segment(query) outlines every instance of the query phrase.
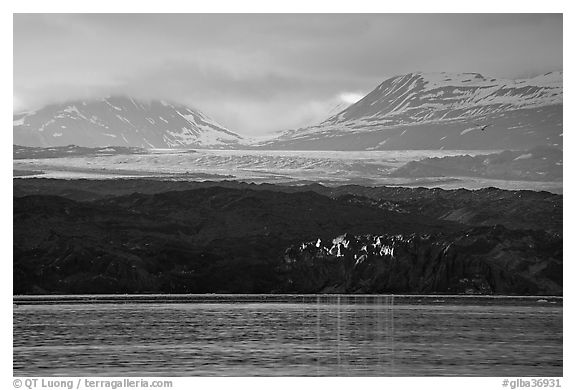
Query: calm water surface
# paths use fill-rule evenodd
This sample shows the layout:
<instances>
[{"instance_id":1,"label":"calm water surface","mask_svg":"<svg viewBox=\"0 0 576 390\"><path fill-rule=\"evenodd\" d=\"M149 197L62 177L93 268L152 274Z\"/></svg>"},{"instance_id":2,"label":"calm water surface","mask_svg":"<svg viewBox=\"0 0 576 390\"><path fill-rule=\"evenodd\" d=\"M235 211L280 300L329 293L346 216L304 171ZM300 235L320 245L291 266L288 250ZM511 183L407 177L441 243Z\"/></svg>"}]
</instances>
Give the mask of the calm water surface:
<instances>
[{"instance_id":1,"label":"calm water surface","mask_svg":"<svg viewBox=\"0 0 576 390\"><path fill-rule=\"evenodd\" d=\"M511 298L379 296L158 296L14 297L14 375L52 376L163 376L227 375L240 376L264 375L275 376L424 376L428 375L515 376L562 376L562 298Z\"/></svg>"}]
</instances>

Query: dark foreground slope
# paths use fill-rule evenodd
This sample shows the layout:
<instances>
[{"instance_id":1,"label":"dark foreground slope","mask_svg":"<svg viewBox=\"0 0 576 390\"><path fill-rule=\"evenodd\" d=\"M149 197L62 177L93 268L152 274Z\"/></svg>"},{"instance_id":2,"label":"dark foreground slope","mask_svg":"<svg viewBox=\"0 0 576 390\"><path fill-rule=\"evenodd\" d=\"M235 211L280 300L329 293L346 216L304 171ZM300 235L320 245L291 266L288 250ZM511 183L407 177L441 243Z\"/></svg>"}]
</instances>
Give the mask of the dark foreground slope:
<instances>
[{"instance_id":1,"label":"dark foreground slope","mask_svg":"<svg viewBox=\"0 0 576 390\"><path fill-rule=\"evenodd\" d=\"M353 203L360 203L370 207L388 210L403 214L414 214L426 216L443 221L453 221L472 226L494 226L499 224L512 229L540 229L558 233L562 233L562 196L546 192L524 191L510 191L493 188L488 188L477 190L446 190L435 188L372 187L353 185L330 187L314 184L298 186L289 186L266 184L252 184L234 181L201 182L183 181L167 181L148 179L138 179L124 180L116 179L98 180L14 179L13 191L16 198L28 195L54 195L78 201L92 201L137 193L148 194L157 194L170 191L184 191L203 188L220 187L226 188L290 193L311 192Z\"/></svg>"},{"instance_id":2,"label":"dark foreground slope","mask_svg":"<svg viewBox=\"0 0 576 390\"><path fill-rule=\"evenodd\" d=\"M296 188L225 183L228 188L208 183L187 183L202 188L146 194L138 193L128 195L110 194L126 186L138 187L143 182L75 182L14 180L14 290L16 294L39 293L207 293L211 292L250 293L310 292L562 294L561 196L544 193L510 193L499 190L463 193L420 189L407 192L403 189L353 187L330 189L323 187ZM515 202L524 207L523 217L511 210L508 214L487 207L499 196L510 211ZM156 182L144 187L165 190L179 184ZM463 208L475 216L457 218L449 214ZM426 213L416 205L426 205Z\"/></svg>"}]
</instances>

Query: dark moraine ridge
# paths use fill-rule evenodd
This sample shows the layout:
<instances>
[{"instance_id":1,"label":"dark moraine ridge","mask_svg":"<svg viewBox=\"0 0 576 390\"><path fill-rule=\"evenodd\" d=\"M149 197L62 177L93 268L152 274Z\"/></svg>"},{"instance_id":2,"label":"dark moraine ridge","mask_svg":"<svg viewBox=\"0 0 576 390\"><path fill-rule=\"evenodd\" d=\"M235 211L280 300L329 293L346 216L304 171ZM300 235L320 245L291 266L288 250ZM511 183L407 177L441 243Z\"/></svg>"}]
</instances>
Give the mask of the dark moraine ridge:
<instances>
[{"instance_id":1,"label":"dark moraine ridge","mask_svg":"<svg viewBox=\"0 0 576 390\"><path fill-rule=\"evenodd\" d=\"M78 180L14 179L14 294L126 293L450 293L562 295L562 196L544 192L506 191L491 188L477 191L348 186L332 188L314 185L296 187L224 182L167 182L151 180Z\"/></svg>"}]
</instances>

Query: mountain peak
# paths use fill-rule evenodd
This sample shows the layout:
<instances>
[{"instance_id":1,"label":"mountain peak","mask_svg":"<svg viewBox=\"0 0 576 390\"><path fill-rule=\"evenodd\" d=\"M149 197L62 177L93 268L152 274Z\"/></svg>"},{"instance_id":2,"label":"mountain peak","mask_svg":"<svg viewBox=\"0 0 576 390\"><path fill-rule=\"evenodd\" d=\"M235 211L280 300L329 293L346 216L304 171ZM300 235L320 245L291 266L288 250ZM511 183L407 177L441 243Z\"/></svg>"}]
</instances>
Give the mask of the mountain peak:
<instances>
[{"instance_id":1,"label":"mountain peak","mask_svg":"<svg viewBox=\"0 0 576 390\"><path fill-rule=\"evenodd\" d=\"M553 72L527 79L510 80L490 77L477 73L457 73L439 72L435 73L413 72L386 79L362 99L323 121L319 125L286 132L275 141L267 143L266 147L294 149L370 150L391 149L476 149L529 148L539 145L555 146L562 144L562 109L563 97L562 72ZM490 126L488 131L481 130L486 128L480 124Z\"/></svg>"},{"instance_id":2,"label":"mountain peak","mask_svg":"<svg viewBox=\"0 0 576 390\"><path fill-rule=\"evenodd\" d=\"M88 147L115 146L125 146L149 148L188 148L195 147L218 148L233 146L242 140L241 136L229 130L201 112L183 105L161 101L136 99L126 95L114 95L98 99L71 101L59 104L53 104L36 111L14 115L14 142L25 146L64 146L70 144Z\"/></svg>"},{"instance_id":3,"label":"mountain peak","mask_svg":"<svg viewBox=\"0 0 576 390\"><path fill-rule=\"evenodd\" d=\"M460 114L466 116L477 115L476 109L482 110L488 107L492 110L500 111L512 108L523 108L554 105L562 102L562 74L555 72L529 79L513 80L490 78L477 73L427 73L417 72L398 76L387 79L365 97L342 112L327 119L323 124L334 124L366 118L388 120L398 125L417 121L421 123L442 120L447 109L457 108L461 110Z\"/></svg>"}]
</instances>

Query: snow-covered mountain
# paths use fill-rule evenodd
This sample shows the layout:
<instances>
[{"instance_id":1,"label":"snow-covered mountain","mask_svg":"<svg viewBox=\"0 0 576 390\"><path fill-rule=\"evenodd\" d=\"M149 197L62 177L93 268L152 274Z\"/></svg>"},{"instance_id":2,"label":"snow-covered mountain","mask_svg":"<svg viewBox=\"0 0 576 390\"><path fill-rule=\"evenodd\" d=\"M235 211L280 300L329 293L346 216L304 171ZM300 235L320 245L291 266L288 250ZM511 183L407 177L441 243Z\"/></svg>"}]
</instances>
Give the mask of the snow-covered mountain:
<instances>
[{"instance_id":1,"label":"snow-covered mountain","mask_svg":"<svg viewBox=\"0 0 576 390\"><path fill-rule=\"evenodd\" d=\"M242 141L242 137L224 127L197 110L181 105L160 101L143 101L124 96L115 96L97 100L77 101L47 106L37 111L15 114L13 118L14 144L28 146L50 147L55 146L75 145L87 147L124 146L150 148L186 148L190 147L223 148L232 147Z\"/></svg>"},{"instance_id":2,"label":"snow-covered mountain","mask_svg":"<svg viewBox=\"0 0 576 390\"><path fill-rule=\"evenodd\" d=\"M339 107L320 124L284 132L277 136L251 140L244 139L198 111L181 105L159 101L146 102L123 96L116 96L98 100L78 101L47 106L37 111L17 114L13 117L14 143L19 145L48 147L74 144L87 147L122 146L150 148L255 148L301 150L393 150L416 149L506 149L521 150L543 145L562 147L563 118L563 99L562 72L554 72L528 79L508 80L485 77L476 73L451 74L447 73L412 73L388 79L358 102L347 107Z\"/></svg>"},{"instance_id":3,"label":"snow-covered mountain","mask_svg":"<svg viewBox=\"0 0 576 390\"><path fill-rule=\"evenodd\" d=\"M485 77L476 73L451 74L447 73L412 73L388 79L359 101L315 126L287 131L273 141L268 141L260 146L275 149L373 150L403 149L525 149L540 145L561 146L563 126L562 107L563 92L562 83L562 72L553 72L529 79L508 80Z\"/></svg>"}]
</instances>

